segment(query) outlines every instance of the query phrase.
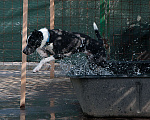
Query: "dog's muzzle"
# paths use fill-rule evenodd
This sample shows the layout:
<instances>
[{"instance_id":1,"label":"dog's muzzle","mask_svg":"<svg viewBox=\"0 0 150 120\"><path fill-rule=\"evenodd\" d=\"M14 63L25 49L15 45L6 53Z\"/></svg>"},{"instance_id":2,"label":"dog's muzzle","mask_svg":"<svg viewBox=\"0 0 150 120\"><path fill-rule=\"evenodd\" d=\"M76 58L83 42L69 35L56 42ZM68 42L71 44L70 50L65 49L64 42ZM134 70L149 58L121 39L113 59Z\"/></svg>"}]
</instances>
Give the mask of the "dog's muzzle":
<instances>
[{"instance_id":1,"label":"dog's muzzle","mask_svg":"<svg viewBox=\"0 0 150 120\"><path fill-rule=\"evenodd\" d=\"M26 46L24 50L23 51L24 54L29 55L33 53L36 49L33 47Z\"/></svg>"}]
</instances>

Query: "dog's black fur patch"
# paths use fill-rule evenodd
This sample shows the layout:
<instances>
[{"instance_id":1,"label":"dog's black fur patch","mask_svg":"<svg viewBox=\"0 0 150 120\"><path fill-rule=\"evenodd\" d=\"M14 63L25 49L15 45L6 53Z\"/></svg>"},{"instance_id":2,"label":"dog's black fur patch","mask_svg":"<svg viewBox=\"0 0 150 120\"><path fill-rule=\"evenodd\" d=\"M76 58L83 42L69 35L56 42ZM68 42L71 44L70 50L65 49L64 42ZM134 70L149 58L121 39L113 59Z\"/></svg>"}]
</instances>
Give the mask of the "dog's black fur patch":
<instances>
[{"instance_id":1,"label":"dog's black fur patch","mask_svg":"<svg viewBox=\"0 0 150 120\"><path fill-rule=\"evenodd\" d=\"M24 54L29 55L33 53L39 46L40 48L41 43L43 39L43 35L42 32L36 30L35 29L29 37L27 41L27 46L26 47L23 51Z\"/></svg>"}]
</instances>

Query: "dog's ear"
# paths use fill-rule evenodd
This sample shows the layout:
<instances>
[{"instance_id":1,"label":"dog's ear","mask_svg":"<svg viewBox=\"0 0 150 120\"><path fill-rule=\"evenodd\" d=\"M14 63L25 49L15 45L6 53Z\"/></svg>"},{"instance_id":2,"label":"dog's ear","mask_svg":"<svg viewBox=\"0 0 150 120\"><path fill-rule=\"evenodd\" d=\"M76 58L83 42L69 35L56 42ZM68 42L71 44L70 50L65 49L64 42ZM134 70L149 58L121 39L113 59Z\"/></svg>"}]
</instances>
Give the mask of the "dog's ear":
<instances>
[{"instance_id":1,"label":"dog's ear","mask_svg":"<svg viewBox=\"0 0 150 120\"><path fill-rule=\"evenodd\" d=\"M35 29L34 30L32 33L33 34L37 34L38 31Z\"/></svg>"},{"instance_id":2,"label":"dog's ear","mask_svg":"<svg viewBox=\"0 0 150 120\"><path fill-rule=\"evenodd\" d=\"M42 40L43 38L43 33L42 32L35 29L34 30L32 33L35 37L36 36Z\"/></svg>"},{"instance_id":3,"label":"dog's ear","mask_svg":"<svg viewBox=\"0 0 150 120\"><path fill-rule=\"evenodd\" d=\"M34 32L37 32L36 28L35 30L34 28Z\"/></svg>"},{"instance_id":4,"label":"dog's ear","mask_svg":"<svg viewBox=\"0 0 150 120\"><path fill-rule=\"evenodd\" d=\"M42 39L43 39L43 33L39 31L38 32L38 37Z\"/></svg>"}]
</instances>

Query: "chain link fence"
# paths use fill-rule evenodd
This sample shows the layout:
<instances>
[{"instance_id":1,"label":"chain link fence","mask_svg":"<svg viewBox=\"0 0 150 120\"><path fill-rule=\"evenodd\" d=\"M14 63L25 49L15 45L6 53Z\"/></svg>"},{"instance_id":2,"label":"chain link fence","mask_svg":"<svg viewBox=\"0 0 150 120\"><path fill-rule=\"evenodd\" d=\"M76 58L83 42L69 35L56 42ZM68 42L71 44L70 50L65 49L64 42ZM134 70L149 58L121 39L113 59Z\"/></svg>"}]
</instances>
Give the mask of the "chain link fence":
<instances>
[{"instance_id":1,"label":"chain link fence","mask_svg":"<svg viewBox=\"0 0 150 120\"><path fill-rule=\"evenodd\" d=\"M107 40L107 44L109 44L109 49L107 49L108 57L109 60L150 60L150 2L147 0L86 0L55 0L55 28L63 29L64 30L84 33L89 35L95 39L95 34L92 26L93 22L96 22L99 28L101 35ZM1 36L0 43L0 63L7 62L21 62L21 54L22 24L23 2L22 0L0 0L0 38ZM39 29L45 27L50 28L50 0L29 0L28 11L28 35L35 29ZM28 62L34 62L39 61L39 56L36 52L32 55L28 56Z\"/></svg>"}]
</instances>

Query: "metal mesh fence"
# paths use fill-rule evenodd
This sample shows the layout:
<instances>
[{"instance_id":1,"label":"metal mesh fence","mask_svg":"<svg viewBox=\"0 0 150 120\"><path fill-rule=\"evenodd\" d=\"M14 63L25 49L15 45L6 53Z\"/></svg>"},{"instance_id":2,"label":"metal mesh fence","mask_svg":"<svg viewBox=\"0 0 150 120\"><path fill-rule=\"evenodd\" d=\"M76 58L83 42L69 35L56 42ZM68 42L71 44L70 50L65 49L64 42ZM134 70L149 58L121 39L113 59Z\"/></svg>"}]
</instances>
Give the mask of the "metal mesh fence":
<instances>
[{"instance_id":1,"label":"metal mesh fence","mask_svg":"<svg viewBox=\"0 0 150 120\"><path fill-rule=\"evenodd\" d=\"M0 39L1 37L0 42L0 61L19 61L21 57L21 33L20 35L22 28L21 24L22 20L22 1L9 1L3 0L1 1L0 2Z\"/></svg>"},{"instance_id":2,"label":"metal mesh fence","mask_svg":"<svg viewBox=\"0 0 150 120\"><path fill-rule=\"evenodd\" d=\"M150 4L148 0L111 0L110 3L110 17L109 22L110 36L110 50L111 59L120 60L149 60L150 58Z\"/></svg>"},{"instance_id":3,"label":"metal mesh fence","mask_svg":"<svg viewBox=\"0 0 150 120\"><path fill-rule=\"evenodd\" d=\"M108 55L110 60L135 60L139 59L149 60L150 48L150 30L149 32L150 26L150 4L148 0L87 0L55 0L55 28L63 29L64 30L84 33L89 35L94 38L95 36L94 31L92 26L93 22L96 22L98 26L102 36L108 39L108 43L110 47L108 51ZM1 35L0 44L0 62L21 62L21 43L22 21L22 12L23 12L22 8L23 0L0 0L0 37ZM39 29L45 27L50 28L50 0L29 0L28 21L28 34L35 29ZM39 61L39 56L35 53L32 55L28 56L28 61Z\"/></svg>"}]
</instances>

